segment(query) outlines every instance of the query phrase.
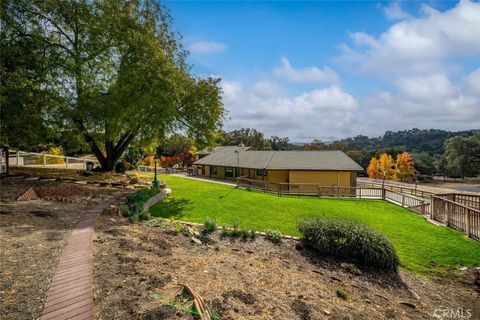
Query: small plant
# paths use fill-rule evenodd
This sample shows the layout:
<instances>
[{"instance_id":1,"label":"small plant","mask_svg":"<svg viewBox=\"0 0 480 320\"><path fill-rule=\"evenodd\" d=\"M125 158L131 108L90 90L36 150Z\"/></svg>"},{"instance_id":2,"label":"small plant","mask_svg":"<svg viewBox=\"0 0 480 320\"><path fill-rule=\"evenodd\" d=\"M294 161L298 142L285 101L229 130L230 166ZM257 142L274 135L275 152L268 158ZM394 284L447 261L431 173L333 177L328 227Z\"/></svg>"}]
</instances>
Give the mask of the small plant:
<instances>
[{"instance_id":1,"label":"small plant","mask_svg":"<svg viewBox=\"0 0 480 320\"><path fill-rule=\"evenodd\" d=\"M166 225L166 220L164 219L153 219L155 220L151 220L148 224L149 227L165 227Z\"/></svg>"},{"instance_id":2,"label":"small plant","mask_svg":"<svg viewBox=\"0 0 480 320\"><path fill-rule=\"evenodd\" d=\"M204 222L202 232L203 235L208 235L216 231L217 227L217 224L215 219L213 218L206 218L208 219Z\"/></svg>"},{"instance_id":3,"label":"small plant","mask_svg":"<svg viewBox=\"0 0 480 320\"><path fill-rule=\"evenodd\" d=\"M266 231L266 239L272 242L272 243L279 244L282 240L283 235L282 234L280 231L271 229Z\"/></svg>"},{"instance_id":4,"label":"small plant","mask_svg":"<svg viewBox=\"0 0 480 320\"><path fill-rule=\"evenodd\" d=\"M304 241L316 251L322 254L328 254L342 258L357 259L366 265L381 270L394 271L398 270L399 259L393 246L389 239L382 234L374 230L368 226L354 221L347 220L320 218L308 218L299 222L298 227L303 236Z\"/></svg>"},{"instance_id":5,"label":"small plant","mask_svg":"<svg viewBox=\"0 0 480 320\"><path fill-rule=\"evenodd\" d=\"M337 287L336 292L337 297L341 298L343 300L347 301L349 297L348 292L347 292L344 290L340 288L338 288Z\"/></svg>"},{"instance_id":6,"label":"small plant","mask_svg":"<svg viewBox=\"0 0 480 320\"><path fill-rule=\"evenodd\" d=\"M240 228L241 228L240 223L238 219L234 219L232 223L232 230L230 232L230 236L237 237L241 235Z\"/></svg>"},{"instance_id":7,"label":"small plant","mask_svg":"<svg viewBox=\"0 0 480 320\"><path fill-rule=\"evenodd\" d=\"M220 245L217 243L216 245L215 243L214 250L218 252L219 250L220 252Z\"/></svg>"},{"instance_id":8,"label":"small plant","mask_svg":"<svg viewBox=\"0 0 480 320\"><path fill-rule=\"evenodd\" d=\"M184 228L182 224L178 221L175 221L174 226L174 231L178 234L182 232Z\"/></svg>"},{"instance_id":9,"label":"small plant","mask_svg":"<svg viewBox=\"0 0 480 320\"><path fill-rule=\"evenodd\" d=\"M120 288L125 288L126 286L126 282L125 280L121 280L118 284L117 287Z\"/></svg>"},{"instance_id":10,"label":"small plant","mask_svg":"<svg viewBox=\"0 0 480 320\"><path fill-rule=\"evenodd\" d=\"M240 236L243 239L241 240L255 239L256 235L256 231L254 228L250 228L242 227L239 232Z\"/></svg>"}]
</instances>

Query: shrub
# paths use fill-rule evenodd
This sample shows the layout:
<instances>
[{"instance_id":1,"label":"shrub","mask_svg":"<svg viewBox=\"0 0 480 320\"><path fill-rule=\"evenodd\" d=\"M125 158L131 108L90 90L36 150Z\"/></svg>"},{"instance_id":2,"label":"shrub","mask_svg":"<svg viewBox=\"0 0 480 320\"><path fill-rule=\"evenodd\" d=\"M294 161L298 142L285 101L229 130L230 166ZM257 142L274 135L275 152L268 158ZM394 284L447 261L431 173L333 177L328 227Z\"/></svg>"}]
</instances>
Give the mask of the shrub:
<instances>
[{"instance_id":1,"label":"shrub","mask_svg":"<svg viewBox=\"0 0 480 320\"><path fill-rule=\"evenodd\" d=\"M255 239L256 235L256 232L254 228L250 228L242 227L239 231L239 233L242 239L245 240L251 239Z\"/></svg>"},{"instance_id":2,"label":"shrub","mask_svg":"<svg viewBox=\"0 0 480 320\"><path fill-rule=\"evenodd\" d=\"M158 191L154 189L144 189L134 193L129 194L127 197L127 203L120 207L123 215L128 217L131 222L137 222L143 220L149 220L151 216L149 212L142 209L145 203L151 196L155 195Z\"/></svg>"},{"instance_id":3,"label":"shrub","mask_svg":"<svg viewBox=\"0 0 480 320\"><path fill-rule=\"evenodd\" d=\"M266 233L266 239L272 242L273 243L277 244L281 242L283 236L281 232L277 230L267 230Z\"/></svg>"},{"instance_id":4,"label":"shrub","mask_svg":"<svg viewBox=\"0 0 480 320\"><path fill-rule=\"evenodd\" d=\"M56 147L52 147L45 151L41 153L43 154L52 155L63 156L63 150L60 148ZM45 164L65 164L65 159L62 157L47 157L46 159L47 163ZM43 156L39 156L35 157L35 164L42 164L43 166L43 160L44 162Z\"/></svg>"},{"instance_id":5,"label":"shrub","mask_svg":"<svg viewBox=\"0 0 480 320\"><path fill-rule=\"evenodd\" d=\"M319 253L332 255L344 258L352 258L357 259L366 265L376 269L397 271L398 267L399 259L393 246L389 239L382 234L363 224L357 222L346 220L319 218L308 218L299 222L298 227L299 231L303 234L304 241Z\"/></svg>"},{"instance_id":6,"label":"shrub","mask_svg":"<svg viewBox=\"0 0 480 320\"><path fill-rule=\"evenodd\" d=\"M126 171L133 170L134 168L128 161L124 160L123 160L119 162L115 165L115 172L120 173L125 173Z\"/></svg>"},{"instance_id":7,"label":"shrub","mask_svg":"<svg viewBox=\"0 0 480 320\"><path fill-rule=\"evenodd\" d=\"M217 224L215 219L213 218L206 218L208 219L204 222L203 227L202 233L203 235L207 235L213 233L217 228Z\"/></svg>"}]
</instances>

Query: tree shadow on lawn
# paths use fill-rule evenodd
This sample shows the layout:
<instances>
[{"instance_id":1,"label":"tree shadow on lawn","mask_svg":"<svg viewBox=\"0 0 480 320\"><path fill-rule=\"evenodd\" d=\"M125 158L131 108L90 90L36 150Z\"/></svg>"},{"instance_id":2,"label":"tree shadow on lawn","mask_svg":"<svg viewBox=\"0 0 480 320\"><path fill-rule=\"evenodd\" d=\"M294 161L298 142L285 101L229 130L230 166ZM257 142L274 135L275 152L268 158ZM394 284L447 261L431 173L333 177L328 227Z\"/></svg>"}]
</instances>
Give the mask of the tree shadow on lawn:
<instances>
[{"instance_id":1,"label":"tree shadow on lawn","mask_svg":"<svg viewBox=\"0 0 480 320\"><path fill-rule=\"evenodd\" d=\"M159 217L168 218L175 217L176 219L180 218L184 216L184 210L188 209L189 205L193 203L191 200L184 198L167 198L166 200L154 206L151 210L152 215Z\"/></svg>"}]
</instances>

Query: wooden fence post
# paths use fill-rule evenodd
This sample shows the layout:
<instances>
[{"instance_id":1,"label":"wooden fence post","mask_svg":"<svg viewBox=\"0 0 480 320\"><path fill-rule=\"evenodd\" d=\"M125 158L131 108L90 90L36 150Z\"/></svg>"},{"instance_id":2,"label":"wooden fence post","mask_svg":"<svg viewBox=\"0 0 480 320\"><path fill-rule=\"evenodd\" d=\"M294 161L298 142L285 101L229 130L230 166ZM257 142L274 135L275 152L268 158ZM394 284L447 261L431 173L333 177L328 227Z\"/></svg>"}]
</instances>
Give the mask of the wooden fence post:
<instances>
[{"instance_id":1,"label":"wooden fence post","mask_svg":"<svg viewBox=\"0 0 480 320\"><path fill-rule=\"evenodd\" d=\"M68 169L69 159L68 157L65 157L65 162L67 170Z\"/></svg>"},{"instance_id":2,"label":"wooden fence post","mask_svg":"<svg viewBox=\"0 0 480 320\"><path fill-rule=\"evenodd\" d=\"M382 188L382 199L385 200L386 196L386 189L384 188Z\"/></svg>"},{"instance_id":3,"label":"wooden fence post","mask_svg":"<svg viewBox=\"0 0 480 320\"><path fill-rule=\"evenodd\" d=\"M20 152L17 148L16 157L16 166L19 166L19 156Z\"/></svg>"},{"instance_id":4,"label":"wooden fence post","mask_svg":"<svg viewBox=\"0 0 480 320\"><path fill-rule=\"evenodd\" d=\"M361 200L362 196L362 188L359 188L359 197Z\"/></svg>"},{"instance_id":5,"label":"wooden fence post","mask_svg":"<svg viewBox=\"0 0 480 320\"><path fill-rule=\"evenodd\" d=\"M46 167L47 165L47 156L45 152L43 155L43 167Z\"/></svg>"},{"instance_id":6,"label":"wooden fence post","mask_svg":"<svg viewBox=\"0 0 480 320\"><path fill-rule=\"evenodd\" d=\"M402 194L402 199L401 206L404 207L405 201L405 195Z\"/></svg>"},{"instance_id":7,"label":"wooden fence post","mask_svg":"<svg viewBox=\"0 0 480 320\"><path fill-rule=\"evenodd\" d=\"M466 233L469 238L471 234L470 229L470 211L468 208L466 211Z\"/></svg>"}]
</instances>

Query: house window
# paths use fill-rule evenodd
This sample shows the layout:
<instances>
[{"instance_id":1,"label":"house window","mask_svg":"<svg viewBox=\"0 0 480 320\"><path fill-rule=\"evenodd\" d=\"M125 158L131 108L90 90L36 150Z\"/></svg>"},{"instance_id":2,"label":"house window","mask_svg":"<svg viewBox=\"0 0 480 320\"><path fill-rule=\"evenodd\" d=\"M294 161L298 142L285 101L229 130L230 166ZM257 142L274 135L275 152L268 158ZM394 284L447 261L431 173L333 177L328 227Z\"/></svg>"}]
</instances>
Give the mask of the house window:
<instances>
[{"instance_id":1,"label":"house window","mask_svg":"<svg viewBox=\"0 0 480 320\"><path fill-rule=\"evenodd\" d=\"M225 170L225 176L226 178L231 177L233 177L233 168L230 167L226 167Z\"/></svg>"},{"instance_id":2,"label":"house window","mask_svg":"<svg viewBox=\"0 0 480 320\"><path fill-rule=\"evenodd\" d=\"M216 175L217 173L217 167L213 166L211 166L210 172L212 175Z\"/></svg>"},{"instance_id":3,"label":"house window","mask_svg":"<svg viewBox=\"0 0 480 320\"><path fill-rule=\"evenodd\" d=\"M266 176L267 174L266 175L266 170L262 169L258 169L257 171L256 169L256 175L259 176Z\"/></svg>"}]
</instances>

